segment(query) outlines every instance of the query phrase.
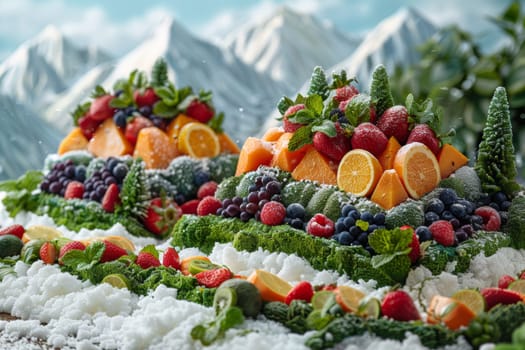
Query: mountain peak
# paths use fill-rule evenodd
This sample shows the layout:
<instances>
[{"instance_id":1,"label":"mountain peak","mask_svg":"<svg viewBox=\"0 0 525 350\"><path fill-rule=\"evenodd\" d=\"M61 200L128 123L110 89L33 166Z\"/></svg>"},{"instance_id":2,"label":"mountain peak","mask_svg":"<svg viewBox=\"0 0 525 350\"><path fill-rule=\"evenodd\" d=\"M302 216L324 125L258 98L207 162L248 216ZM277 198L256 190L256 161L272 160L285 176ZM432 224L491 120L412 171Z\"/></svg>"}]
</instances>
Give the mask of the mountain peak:
<instances>
[{"instance_id":1,"label":"mountain peak","mask_svg":"<svg viewBox=\"0 0 525 350\"><path fill-rule=\"evenodd\" d=\"M49 24L51 25L48 25L37 35L35 39L38 41L46 41L48 40L53 41L62 40L64 39L63 35L59 29L55 25Z\"/></svg>"}]
</instances>

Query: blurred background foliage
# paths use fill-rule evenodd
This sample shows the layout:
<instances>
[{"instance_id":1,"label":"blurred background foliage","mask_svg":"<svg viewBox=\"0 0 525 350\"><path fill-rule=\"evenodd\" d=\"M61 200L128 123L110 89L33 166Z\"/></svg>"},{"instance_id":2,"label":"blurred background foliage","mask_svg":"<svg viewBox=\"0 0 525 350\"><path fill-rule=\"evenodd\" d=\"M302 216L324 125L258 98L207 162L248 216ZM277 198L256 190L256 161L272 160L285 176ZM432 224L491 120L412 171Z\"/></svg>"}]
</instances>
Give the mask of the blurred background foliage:
<instances>
[{"instance_id":1,"label":"blurred background foliage","mask_svg":"<svg viewBox=\"0 0 525 350\"><path fill-rule=\"evenodd\" d=\"M489 103L497 86L502 86L506 88L510 104L514 144L521 181L525 178L525 169L523 155L525 151L525 10L521 1L515 0L501 14L488 18L502 33L502 39L488 52L483 51L479 38L455 25L444 28L430 40L420 47L421 59L417 64L404 68L398 65L390 78L395 101L404 101L409 92L419 99L431 98L435 104L443 108L442 130L448 130L451 126L457 131L453 143L474 160L485 122Z\"/></svg>"}]
</instances>

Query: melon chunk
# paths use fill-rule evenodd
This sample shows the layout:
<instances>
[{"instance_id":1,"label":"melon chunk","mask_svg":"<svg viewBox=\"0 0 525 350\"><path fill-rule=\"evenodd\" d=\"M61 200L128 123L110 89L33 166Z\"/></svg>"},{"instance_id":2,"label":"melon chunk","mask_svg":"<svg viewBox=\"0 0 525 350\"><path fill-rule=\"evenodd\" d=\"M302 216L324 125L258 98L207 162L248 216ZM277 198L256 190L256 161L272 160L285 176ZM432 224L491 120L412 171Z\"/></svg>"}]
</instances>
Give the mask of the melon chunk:
<instances>
[{"instance_id":1,"label":"melon chunk","mask_svg":"<svg viewBox=\"0 0 525 350\"><path fill-rule=\"evenodd\" d=\"M111 156L116 157L130 154L134 151L132 145L128 142L120 128L114 123L113 119L110 118L105 120L96 130L93 136L88 143L88 151L97 157L106 158Z\"/></svg>"},{"instance_id":2,"label":"melon chunk","mask_svg":"<svg viewBox=\"0 0 525 350\"><path fill-rule=\"evenodd\" d=\"M302 159L292 172L292 177L296 180L308 180L317 181L324 184L335 185L337 184L337 178L335 166L329 159L318 152L315 148L310 147Z\"/></svg>"},{"instance_id":3,"label":"melon chunk","mask_svg":"<svg viewBox=\"0 0 525 350\"><path fill-rule=\"evenodd\" d=\"M183 114L179 114L178 116L169 123L166 129L166 133L170 138L175 139L177 138L179 133L183 126L189 123L193 122L197 122L199 121L195 119L187 116Z\"/></svg>"},{"instance_id":4,"label":"melon chunk","mask_svg":"<svg viewBox=\"0 0 525 350\"><path fill-rule=\"evenodd\" d=\"M267 141L274 142L278 140L284 133L284 129L281 127L270 127L265 133L262 137L262 140Z\"/></svg>"},{"instance_id":5,"label":"melon chunk","mask_svg":"<svg viewBox=\"0 0 525 350\"><path fill-rule=\"evenodd\" d=\"M57 154L61 155L67 152L75 150L86 150L88 145L89 140L85 137L79 127L75 127L61 142L58 148Z\"/></svg>"},{"instance_id":6,"label":"melon chunk","mask_svg":"<svg viewBox=\"0 0 525 350\"><path fill-rule=\"evenodd\" d=\"M145 163L146 169L162 169L167 168L171 161L178 156L177 144L174 139L172 139L162 130L156 127L147 127L140 130L138 136L133 155L134 158L141 158Z\"/></svg>"},{"instance_id":7,"label":"melon chunk","mask_svg":"<svg viewBox=\"0 0 525 350\"><path fill-rule=\"evenodd\" d=\"M277 167L288 172L292 172L300 161L301 161L307 151L311 146L309 145L300 148L300 149L293 151L289 151L288 146L289 142L293 135L293 133L283 133L277 141L275 145L275 150L273 158L271 164L272 167Z\"/></svg>"},{"instance_id":8,"label":"melon chunk","mask_svg":"<svg viewBox=\"0 0 525 350\"><path fill-rule=\"evenodd\" d=\"M388 169L384 171L379 180L370 199L384 209L388 210L408 199L408 195L397 173L394 169Z\"/></svg>"},{"instance_id":9,"label":"melon chunk","mask_svg":"<svg viewBox=\"0 0 525 350\"><path fill-rule=\"evenodd\" d=\"M238 145L231 139L229 135L223 132L221 133L217 133L218 141L219 139L220 149L220 153L240 154L240 149Z\"/></svg>"},{"instance_id":10,"label":"melon chunk","mask_svg":"<svg viewBox=\"0 0 525 350\"><path fill-rule=\"evenodd\" d=\"M263 141L263 140L253 137L248 137L243 145L239 155L235 176L238 176L244 173L255 170L261 165L269 165L273 157L273 143Z\"/></svg>"},{"instance_id":11,"label":"melon chunk","mask_svg":"<svg viewBox=\"0 0 525 350\"><path fill-rule=\"evenodd\" d=\"M468 163L468 158L464 155L451 144L444 144L439 154L438 158L438 162L441 174L441 178L443 179L447 177L455 171Z\"/></svg>"}]
</instances>

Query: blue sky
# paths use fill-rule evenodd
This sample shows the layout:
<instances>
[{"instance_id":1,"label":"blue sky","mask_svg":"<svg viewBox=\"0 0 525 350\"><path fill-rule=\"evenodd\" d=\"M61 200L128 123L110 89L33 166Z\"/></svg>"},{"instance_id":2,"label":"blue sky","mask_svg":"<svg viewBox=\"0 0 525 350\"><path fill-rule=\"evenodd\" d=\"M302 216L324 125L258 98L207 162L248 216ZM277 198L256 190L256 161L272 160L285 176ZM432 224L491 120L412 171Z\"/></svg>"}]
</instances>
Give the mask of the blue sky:
<instances>
[{"instance_id":1,"label":"blue sky","mask_svg":"<svg viewBox=\"0 0 525 350\"><path fill-rule=\"evenodd\" d=\"M46 25L53 24L81 45L91 44L100 46L116 56L129 50L150 33L156 24L165 16L172 16L195 34L210 39L219 40L223 34L247 21L254 20L271 12L277 6L286 4L298 11L316 15L319 19L330 21L341 30L350 34L361 35L403 6L412 6L418 9L436 24L443 25L453 22L458 23L464 28L477 33L485 33L495 28L485 19L486 15L499 13L511 0L473 0L469 1L457 0L336 0L191 0L77 0L73 1L61 0L0 0L0 61L4 58L23 42L38 34Z\"/></svg>"}]
</instances>

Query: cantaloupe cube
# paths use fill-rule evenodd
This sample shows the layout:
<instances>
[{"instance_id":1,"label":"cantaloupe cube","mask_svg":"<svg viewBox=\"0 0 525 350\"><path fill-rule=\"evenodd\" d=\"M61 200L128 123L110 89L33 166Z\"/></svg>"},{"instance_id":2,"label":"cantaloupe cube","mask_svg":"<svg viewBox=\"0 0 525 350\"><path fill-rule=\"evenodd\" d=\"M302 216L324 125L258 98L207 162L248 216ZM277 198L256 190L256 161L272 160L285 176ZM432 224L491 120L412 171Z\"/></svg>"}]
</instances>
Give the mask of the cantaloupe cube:
<instances>
[{"instance_id":1,"label":"cantaloupe cube","mask_svg":"<svg viewBox=\"0 0 525 350\"><path fill-rule=\"evenodd\" d=\"M222 132L217 134L220 146L220 153L240 154L240 149L239 147L226 133Z\"/></svg>"},{"instance_id":2,"label":"cantaloupe cube","mask_svg":"<svg viewBox=\"0 0 525 350\"><path fill-rule=\"evenodd\" d=\"M408 199L408 195L397 173L394 169L389 169L384 171L378 182L370 199L384 209L388 210Z\"/></svg>"},{"instance_id":3,"label":"cantaloupe cube","mask_svg":"<svg viewBox=\"0 0 525 350\"><path fill-rule=\"evenodd\" d=\"M133 146L128 142L120 128L114 123L113 119L110 118L105 120L97 129L88 144L88 151L97 157L106 158L111 156L116 157L133 153Z\"/></svg>"},{"instance_id":4,"label":"cantaloupe cube","mask_svg":"<svg viewBox=\"0 0 525 350\"><path fill-rule=\"evenodd\" d=\"M276 141L284 134L284 130L281 125L278 127L270 127L265 133L262 137L262 140L265 141L275 142Z\"/></svg>"},{"instance_id":5,"label":"cantaloupe cube","mask_svg":"<svg viewBox=\"0 0 525 350\"><path fill-rule=\"evenodd\" d=\"M329 159L318 152L315 148L310 147L302 159L292 172L292 177L296 180L308 180L317 181L324 184L335 185L337 184L337 175L335 169L336 165L332 163Z\"/></svg>"},{"instance_id":6,"label":"cantaloupe cube","mask_svg":"<svg viewBox=\"0 0 525 350\"><path fill-rule=\"evenodd\" d=\"M441 178L443 179L447 177L455 171L468 163L468 158L464 155L451 144L444 144L442 148L438 157L438 162L441 174Z\"/></svg>"},{"instance_id":7,"label":"cantaloupe cube","mask_svg":"<svg viewBox=\"0 0 525 350\"><path fill-rule=\"evenodd\" d=\"M288 148L289 142L293 135L293 133L283 133L280 137L275 144L275 148L274 155L272 161L270 165L273 167L277 167L283 170L290 172L294 170L297 165L302 159L311 145L302 146L299 150L291 151Z\"/></svg>"},{"instance_id":8,"label":"cantaloupe cube","mask_svg":"<svg viewBox=\"0 0 525 350\"><path fill-rule=\"evenodd\" d=\"M242 147L239 156L235 176L237 176L250 171L256 170L261 165L270 165L273 155L273 143L263 141L263 140L253 137L248 137Z\"/></svg>"},{"instance_id":9,"label":"cantaloupe cube","mask_svg":"<svg viewBox=\"0 0 525 350\"><path fill-rule=\"evenodd\" d=\"M75 127L61 142L58 148L57 154L61 155L67 152L75 150L87 150L89 140L85 137L79 127Z\"/></svg>"},{"instance_id":10,"label":"cantaloupe cube","mask_svg":"<svg viewBox=\"0 0 525 350\"><path fill-rule=\"evenodd\" d=\"M172 120L168 125L166 129L166 133L170 138L175 139L177 138L179 133L183 126L191 122L197 122L199 121L195 119L187 116L183 114L180 114Z\"/></svg>"},{"instance_id":11,"label":"cantaloupe cube","mask_svg":"<svg viewBox=\"0 0 525 350\"><path fill-rule=\"evenodd\" d=\"M394 136L391 136L388 141L387 145L385 149L379 157L378 159L381 165L384 170L388 169L392 169L393 167L395 156L397 152L401 147L401 146L397 140Z\"/></svg>"},{"instance_id":12,"label":"cantaloupe cube","mask_svg":"<svg viewBox=\"0 0 525 350\"><path fill-rule=\"evenodd\" d=\"M167 168L171 161L178 156L178 150L176 141L172 139L162 130L156 127L148 127L140 130L138 136L133 155L134 158L141 158L145 163L146 168L151 169L162 169Z\"/></svg>"}]
</instances>

